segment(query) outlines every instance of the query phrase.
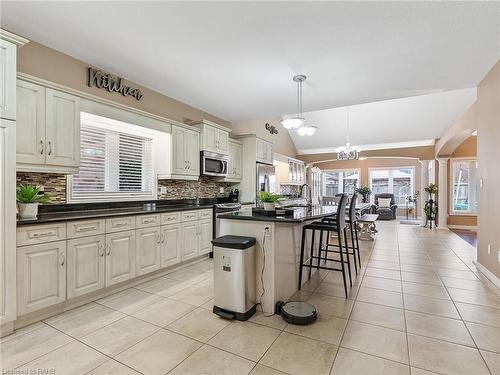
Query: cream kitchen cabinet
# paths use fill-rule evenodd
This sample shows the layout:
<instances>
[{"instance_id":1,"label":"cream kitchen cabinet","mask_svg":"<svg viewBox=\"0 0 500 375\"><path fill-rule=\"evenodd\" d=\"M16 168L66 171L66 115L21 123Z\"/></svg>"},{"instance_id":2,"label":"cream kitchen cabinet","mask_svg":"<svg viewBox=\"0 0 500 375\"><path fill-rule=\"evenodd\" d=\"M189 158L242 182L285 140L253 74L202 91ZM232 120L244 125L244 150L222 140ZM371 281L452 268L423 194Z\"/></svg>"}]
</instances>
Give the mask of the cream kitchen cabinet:
<instances>
[{"instance_id":1,"label":"cream kitchen cabinet","mask_svg":"<svg viewBox=\"0 0 500 375\"><path fill-rule=\"evenodd\" d=\"M136 230L136 276L144 275L144 274L158 270L161 266L161 233L159 225L158 227L151 227L139 229Z\"/></svg>"},{"instance_id":2,"label":"cream kitchen cabinet","mask_svg":"<svg viewBox=\"0 0 500 375\"><path fill-rule=\"evenodd\" d=\"M198 131L189 129L176 125L172 125L172 174L172 178L181 179L197 179L200 172L200 136Z\"/></svg>"},{"instance_id":3,"label":"cream kitchen cabinet","mask_svg":"<svg viewBox=\"0 0 500 375\"><path fill-rule=\"evenodd\" d=\"M256 161L259 162L269 164L273 164L273 152L272 143L271 143L257 137L256 142Z\"/></svg>"},{"instance_id":4,"label":"cream kitchen cabinet","mask_svg":"<svg viewBox=\"0 0 500 375\"><path fill-rule=\"evenodd\" d=\"M94 236L72 239L67 241L67 299L72 298L101 289L105 287L105 235Z\"/></svg>"},{"instance_id":5,"label":"cream kitchen cabinet","mask_svg":"<svg viewBox=\"0 0 500 375\"><path fill-rule=\"evenodd\" d=\"M136 276L135 259L135 247L136 243L135 236L135 231L124 231L126 232L121 232L106 234L106 287L131 279Z\"/></svg>"},{"instance_id":6,"label":"cream kitchen cabinet","mask_svg":"<svg viewBox=\"0 0 500 375\"><path fill-rule=\"evenodd\" d=\"M199 253L200 242L199 239L199 221L191 221L189 222L182 223L182 228L181 232L182 238L182 250L181 259L182 261L197 257Z\"/></svg>"},{"instance_id":7,"label":"cream kitchen cabinet","mask_svg":"<svg viewBox=\"0 0 500 375\"><path fill-rule=\"evenodd\" d=\"M224 180L231 182L236 182L242 179L242 159L243 147L241 142L234 140L229 139L229 155L230 157L228 169L228 175Z\"/></svg>"},{"instance_id":8,"label":"cream kitchen cabinet","mask_svg":"<svg viewBox=\"0 0 500 375\"><path fill-rule=\"evenodd\" d=\"M178 263L181 261L181 226L180 222L175 224L166 225L161 227L161 268L169 267Z\"/></svg>"},{"instance_id":9,"label":"cream kitchen cabinet","mask_svg":"<svg viewBox=\"0 0 500 375\"><path fill-rule=\"evenodd\" d=\"M199 250L198 254L201 255L210 253L212 250L212 243L211 243L213 236L213 223L211 218L207 220L203 220L199 222L199 229L198 233L199 239Z\"/></svg>"},{"instance_id":10,"label":"cream kitchen cabinet","mask_svg":"<svg viewBox=\"0 0 500 375\"><path fill-rule=\"evenodd\" d=\"M12 120L16 120L16 86L15 82L16 78L16 73L17 47L15 43L2 39L0 39L0 60L1 64L0 75L0 118Z\"/></svg>"},{"instance_id":11,"label":"cream kitchen cabinet","mask_svg":"<svg viewBox=\"0 0 500 375\"><path fill-rule=\"evenodd\" d=\"M229 135L230 129L217 124L206 120L196 121L188 122L188 124L200 129L201 133L201 150L225 154L229 154Z\"/></svg>"},{"instance_id":12,"label":"cream kitchen cabinet","mask_svg":"<svg viewBox=\"0 0 500 375\"><path fill-rule=\"evenodd\" d=\"M17 170L24 171L72 173L78 170L80 159L80 99L75 96L26 81L17 80L17 105L18 111L16 153L17 165Z\"/></svg>"},{"instance_id":13,"label":"cream kitchen cabinet","mask_svg":"<svg viewBox=\"0 0 500 375\"><path fill-rule=\"evenodd\" d=\"M20 247L17 248L17 283L18 315L25 314L64 301L66 297L66 241L58 241Z\"/></svg>"}]
</instances>

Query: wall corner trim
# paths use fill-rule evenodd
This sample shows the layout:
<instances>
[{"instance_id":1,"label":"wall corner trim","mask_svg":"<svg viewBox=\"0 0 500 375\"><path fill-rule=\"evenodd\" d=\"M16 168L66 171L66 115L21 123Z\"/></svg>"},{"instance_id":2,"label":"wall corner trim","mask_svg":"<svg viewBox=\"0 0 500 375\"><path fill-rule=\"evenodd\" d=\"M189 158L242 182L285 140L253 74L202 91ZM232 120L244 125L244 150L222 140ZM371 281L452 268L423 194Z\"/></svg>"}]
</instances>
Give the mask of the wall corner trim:
<instances>
[{"instance_id":1,"label":"wall corner trim","mask_svg":"<svg viewBox=\"0 0 500 375\"><path fill-rule=\"evenodd\" d=\"M493 274L493 273L480 263L477 261L473 261L473 262L481 273L488 279L498 288L500 288L500 279Z\"/></svg>"}]
</instances>

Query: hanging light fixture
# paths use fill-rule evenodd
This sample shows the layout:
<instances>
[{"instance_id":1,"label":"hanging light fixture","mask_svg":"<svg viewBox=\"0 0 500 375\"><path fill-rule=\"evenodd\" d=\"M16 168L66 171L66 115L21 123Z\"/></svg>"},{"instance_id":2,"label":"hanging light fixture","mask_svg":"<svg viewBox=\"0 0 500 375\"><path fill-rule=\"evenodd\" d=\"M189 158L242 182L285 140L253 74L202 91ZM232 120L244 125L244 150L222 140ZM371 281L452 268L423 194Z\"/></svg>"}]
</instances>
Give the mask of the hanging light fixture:
<instances>
[{"instance_id":1,"label":"hanging light fixture","mask_svg":"<svg viewBox=\"0 0 500 375\"><path fill-rule=\"evenodd\" d=\"M351 148L349 133L349 128L350 120L349 113L350 107L347 107L347 129L346 142L346 146L341 148L339 152L337 154L337 159L340 160L358 160L359 158L359 149L360 148L356 147Z\"/></svg>"},{"instance_id":2,"label":"hanging light fixture","mask_svg":"<svg viewBox=\"0 0 500 375\"><path fill-rule=\"evenodd\" d=\"M292 80L297 83L297 112L296 116L284 118L281 120L281 124L287 129L296 129L298 134L302 136L310 136L314 134L317 128L315 126L305 125L305 119L302 113L302 83L308 78L304 75L295 75Z\"/></svg>"}]
</instances>

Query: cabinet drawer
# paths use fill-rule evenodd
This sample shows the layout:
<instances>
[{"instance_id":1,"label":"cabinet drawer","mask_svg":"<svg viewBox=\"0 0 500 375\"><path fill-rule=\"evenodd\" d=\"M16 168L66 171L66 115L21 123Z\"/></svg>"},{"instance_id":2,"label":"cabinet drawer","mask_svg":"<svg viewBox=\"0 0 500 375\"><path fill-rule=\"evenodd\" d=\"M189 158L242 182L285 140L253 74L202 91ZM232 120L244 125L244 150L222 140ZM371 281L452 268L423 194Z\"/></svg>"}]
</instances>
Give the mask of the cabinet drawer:
<instances>
[{"instance_id":1,"label":"cabinet drawer","mask_svg":"<svg viewBox=\"0 0 500 375\"><path fill-rule=\"evenodd\" d=\"M161 214L161 223L162 225L166 225L170 224L179 223L181 220L181 216L180 212L172 212L170 213L165 213Z\"/></svg>"},{"instance_id":2,"label":"cabinet drawer","mask_svg":"<svg viewBox=\"0 0 500 375\"><path fill-rule=\"evenodd\" d=\"M199 215L198 211L192 210L190 211L188 211L182 212L182 221L184 222L189 221L198 220L199 216Z\"/></svg>"},{"instance_id":3,"label":"cabinet drawer","mask_svg":"<svg viewBox=\"0 0 500 375\"><path fill-rule=\"evenodd\" d=\"M106 233L111 233L128 230L136 228L135 227L135 217L131 216L127 216L129 217L122 217L116 218L106 219Z\"/></svg>"},{"instance_id":4,"label":"cabinet drawer","mask_svg":"<svg viewBox=\"0 0 500 375\"><path fill-rule=\"evenodd\" d=\"M146 215L142 215L136 216L135 225L136 223L136 228L142 228L146 227L159 226L160 224L160 214L148 214Z\"/></svg>"},{"instance_id":5,"label":"cabinet drawer","mask_svg":"<svg viewBox=\"0 0 500 375\"><path fill-rule=\"evenodd\" d=\"M200 210L199 213L199 218L200 220L205 219L211 219L213 216L213 210L209 209L204 209L206 210Z\"/></svg>"},{"instance_id":6,"label":"cabinet drawer","mask_svg":"<svg viewBox=\"0 0 500 375\"><path fill-rule=\"evenodd\" d=\"M58 224L36 225L28 226L24 226L17 228L17 237L16 235L17 246L21 246L37 244L49 242L62 240L66 239L66 223L56 223Z\"/></svg>"},{"instance_id":7,"label":"cabinet drawer","mask_svg":"<svg viewBox=\"0 0 500 375\"><path fill-rule=\"evenodd\" d=\"M105 222L104 218L99 220L95 220L73 221L67 223L67 238L71 239L72 238L78 238L88 236L104 234L105 232Z\"/></svg>"}]
</instances>

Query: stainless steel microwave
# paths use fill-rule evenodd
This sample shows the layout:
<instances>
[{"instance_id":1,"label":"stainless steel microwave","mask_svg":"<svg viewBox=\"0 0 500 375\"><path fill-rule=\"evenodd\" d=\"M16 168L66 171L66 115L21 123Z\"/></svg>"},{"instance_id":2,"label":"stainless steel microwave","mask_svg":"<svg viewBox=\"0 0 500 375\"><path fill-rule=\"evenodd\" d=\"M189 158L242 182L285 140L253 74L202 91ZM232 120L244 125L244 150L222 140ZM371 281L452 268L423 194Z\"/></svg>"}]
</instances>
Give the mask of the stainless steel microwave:
<instances>
[{"instance_id":1,"label":"stainless steel microwave","mask_svg":"<svg viewBox=\"0 0 500 375\"><path fill-rule=\"evenodd\" d=\"M208 176L219 176L224 177L228 175L228 171L229 155L222 154L211 152L205 151L201 151L201 174Z\"/></svg>"}]
</instances>

